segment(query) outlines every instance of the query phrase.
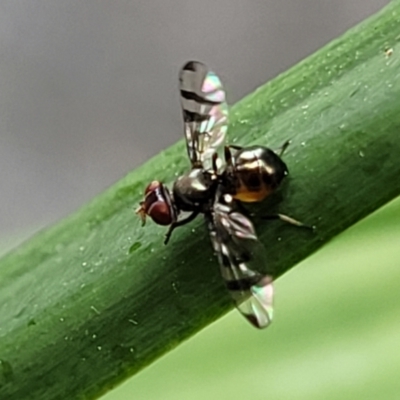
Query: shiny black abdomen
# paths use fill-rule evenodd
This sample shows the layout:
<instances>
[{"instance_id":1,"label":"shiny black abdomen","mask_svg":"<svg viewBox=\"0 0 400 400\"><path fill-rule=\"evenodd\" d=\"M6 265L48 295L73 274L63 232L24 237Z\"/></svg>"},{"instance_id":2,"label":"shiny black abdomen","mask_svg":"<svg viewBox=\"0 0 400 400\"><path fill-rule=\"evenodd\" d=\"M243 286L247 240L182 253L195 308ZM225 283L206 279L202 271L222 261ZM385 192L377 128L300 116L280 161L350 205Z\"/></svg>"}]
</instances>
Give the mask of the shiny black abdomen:
<instances>
[{"instance_id":1,"label":"shiny black abdomen","mask_svg":"<svg viewBox=\"0 0 400 400\"><path fill-rule=\"evenodd\" d=\"M232 165L227 168L227 175L230 182L230 186L233 197L240 201L249 202L261 201L276 189L288 172L287 166L277 154L268 148L261 146L251 146L238 150L233 156Z\"/></svg>"}]
</instances>

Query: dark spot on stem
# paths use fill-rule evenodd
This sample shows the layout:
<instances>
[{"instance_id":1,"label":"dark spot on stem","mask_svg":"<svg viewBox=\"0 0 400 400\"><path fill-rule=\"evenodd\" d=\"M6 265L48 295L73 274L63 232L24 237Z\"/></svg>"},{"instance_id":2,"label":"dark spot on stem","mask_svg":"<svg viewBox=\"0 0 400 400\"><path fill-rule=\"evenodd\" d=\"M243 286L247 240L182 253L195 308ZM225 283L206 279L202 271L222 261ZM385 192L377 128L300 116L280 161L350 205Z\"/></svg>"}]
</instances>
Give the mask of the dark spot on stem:
<instances>
[{"instance_id":1,"label":"dark spot on stem","mask_svg":"<svg viewBox=\"0 0 400 400\"><path fill-rule=\"evenodd\" d=\"M137 242L133 243L129 249L129 254L131 254L140 248L142 244L140 242Z\"/></svg>"}]
</instances>

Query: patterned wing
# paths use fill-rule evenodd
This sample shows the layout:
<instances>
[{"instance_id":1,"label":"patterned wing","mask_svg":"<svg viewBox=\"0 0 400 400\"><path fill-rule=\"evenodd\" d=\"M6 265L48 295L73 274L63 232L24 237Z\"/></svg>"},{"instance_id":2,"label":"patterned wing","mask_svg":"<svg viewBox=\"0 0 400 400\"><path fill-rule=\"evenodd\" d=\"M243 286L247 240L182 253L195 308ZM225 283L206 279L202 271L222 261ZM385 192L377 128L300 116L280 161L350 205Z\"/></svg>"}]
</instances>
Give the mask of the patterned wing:
<instances>
[{"instance_id":1,"label":"patterned wing","mask_svg":"<svg viewBox=\"0 0 400 400\"><path fill-rule=\"evenodd\" d=\"M209 220L209 230L214 249L218 257L222 276L237 308L247 320L257 328L266 328L270 323L273 316L273 293L272 276L262 274L253 269L253 264L257 266L263 263L264 248L258 240L252 222L242 214L236 211L229 205L217 202L214 206L214 213L213 218Z\"/></svg>"},{"instance_id":2,"label":"patterned wing","mask_svg":"<svg viewBox=\"0 0 400 400\"><path fill-rule=\"evenodd\" d=\"M180 85L181 104L183 112L185 136L188 154L194 169L198 167L210 170L212 167L212 156L224 145L228 122L228 108L225 98L225 93L220 80L216 74L209 70L204 64L194 61L190 61L181 68L179 79Z\"/></svg>"}]
</instances>

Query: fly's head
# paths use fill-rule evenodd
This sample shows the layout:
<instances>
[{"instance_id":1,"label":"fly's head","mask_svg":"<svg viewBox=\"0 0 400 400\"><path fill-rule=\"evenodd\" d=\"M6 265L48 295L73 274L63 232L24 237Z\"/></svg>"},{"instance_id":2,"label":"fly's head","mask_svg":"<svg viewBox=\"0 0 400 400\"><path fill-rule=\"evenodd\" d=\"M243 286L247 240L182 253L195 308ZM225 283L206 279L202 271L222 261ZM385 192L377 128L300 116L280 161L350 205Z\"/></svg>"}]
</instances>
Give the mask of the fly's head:
<instances>
[{"instance_id":1,"label":"fly's head","mask_svg":"<svg viewBox=\"0 0 400 400\"><path fill-rule=\"evenodd\" d=\"M171 196L167 187L161 182L157 181L153 181L145 188L145 197L135 212L138 214L142 221L142 225L144 225L146 221L146 217L149 216L156 224L165 226L170 225L177 220L177 212L174 206Z\"/></svg>"}]
</instances>

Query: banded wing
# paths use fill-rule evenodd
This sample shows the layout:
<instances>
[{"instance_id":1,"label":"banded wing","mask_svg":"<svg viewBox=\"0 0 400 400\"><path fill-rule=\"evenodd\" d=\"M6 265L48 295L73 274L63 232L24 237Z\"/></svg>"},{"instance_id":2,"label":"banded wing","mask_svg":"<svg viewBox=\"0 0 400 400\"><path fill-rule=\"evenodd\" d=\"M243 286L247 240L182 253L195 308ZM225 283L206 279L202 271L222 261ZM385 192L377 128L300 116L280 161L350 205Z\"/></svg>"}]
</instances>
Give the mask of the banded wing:
<instances>
[{"instance_id":1,"label":"banded wing","mask_svg":"<svg viewBox=\"0 0 400 400\"><path fill-rule=\"evenodd\" d=\"M228 122L228 108L225 98L225 93L220 80L217 75L208 69L204 64L194 61L190 61L181 68L179 79L180 85L181 104L183 112L185 136L188 154L190 160L193 168L203 168L209 171L212 167L212 156L224 145Z\"/></svg>"},{"instance_id":2,"label":"banded wing","mask_svg":"<svg viewBox=\"0 0 400 400\"><path fill-rule=\"evenodd\" d=\"M222 276L237 308L247 320L257 328L266 328L270 323L273 316L273 293L272 276L262 274L253 269L253 265L260 265L263 261L264 248L258 240L252 222L242 214L234 210L228 205L217 202L214 206L214 216L209 222L209 230L214 249L218 257Z\"/></svg>"}]
</instances>

